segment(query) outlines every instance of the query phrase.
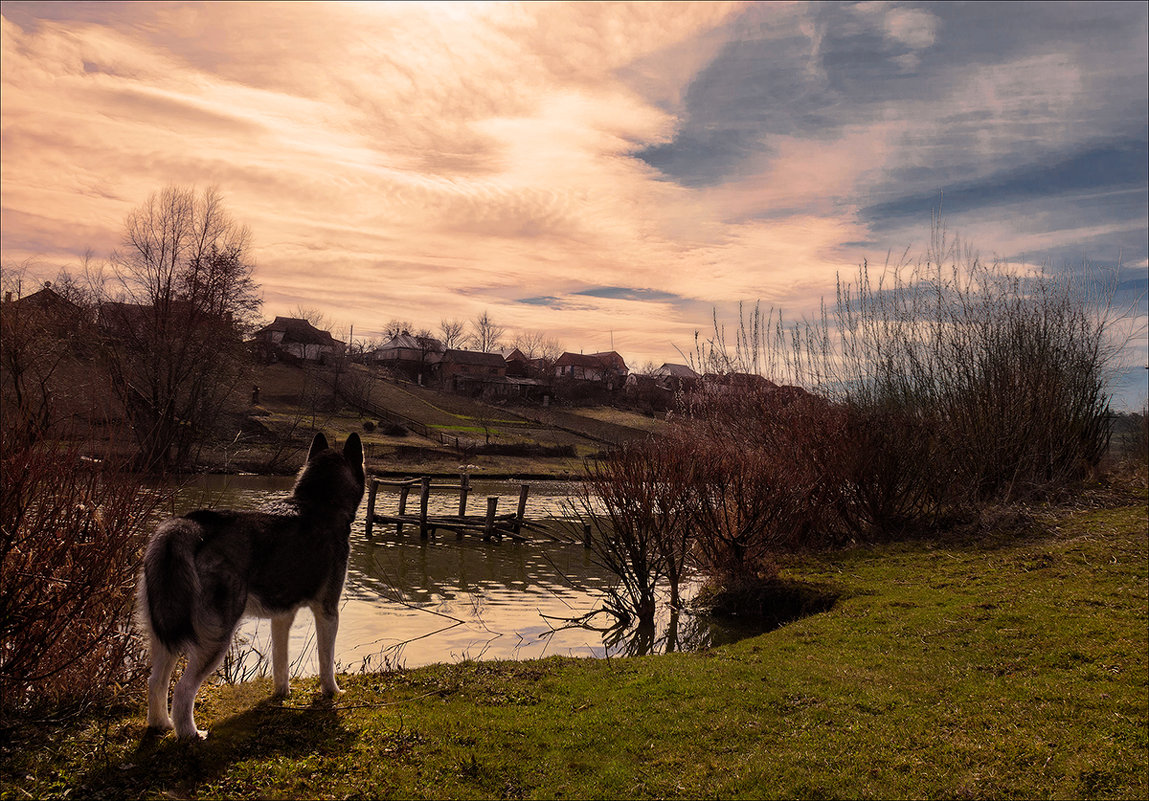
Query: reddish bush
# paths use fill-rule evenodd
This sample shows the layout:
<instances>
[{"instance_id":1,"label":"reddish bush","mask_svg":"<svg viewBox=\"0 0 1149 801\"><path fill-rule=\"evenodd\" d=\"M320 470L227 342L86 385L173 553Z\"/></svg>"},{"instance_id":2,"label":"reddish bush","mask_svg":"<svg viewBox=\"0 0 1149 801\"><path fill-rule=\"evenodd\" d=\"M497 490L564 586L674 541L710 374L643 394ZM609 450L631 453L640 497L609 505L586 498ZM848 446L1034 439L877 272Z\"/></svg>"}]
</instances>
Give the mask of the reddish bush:
<instances>
[{"instance_id":1,"label":"reddish bush","mask_svg":"<svg viewBox=\"0 0 1149 801\"><path fill-rule=\"evenodd\" d=\"M104 463L83 458L77 445L44 440L32 447L7 425L2 434L0 509L0 618L0 706L6 714L28 708L56 708L99 699L131 677L136 643L131 626L137 571L148 519L158 496L143 494L135 476L114 471Z\"/></svg>"},{"instance_id":2,"label":"reddish bush","mask_svg":"<svg viewBox=\"0 0 1149 801\"><path fill-rule=\"evenodd\" d=\"M838 539L842 528L836 519L841 497L841 465L845 442L846 419L842 409L796 388L762 387L694 396L688 418L682 422L679 439L691 439L696 461L696 484L690 498L694 535L703 566L711 572L739 579L772 572L770 555L780 550L820 546Z\"/></svg>"},{"instance_id":3,"label":"reddish bush","mask_svg":"<svg viewBox=\"0 0 1149 801\"><path fill-rule=\"evenodd\" d=\"M940 510L950 482L950 470L934 426L902 409L854 406L844 411L847 432L841 452L841 492L840 519L845 528L856 538L863 541L884 540L913 531L934 520Z\"/></svg>"},{"instance_id":4,"label":"reddish bush","mask_svg":"<svg viewBox=\"0 0 1149 801\"><path fill-rule=\"evenodd\" d=\"M630 442L601 459L588 464L582 510L599 530L590 543L599 561L619 578L620 584L610 605L618 617L636 616L641 625L652 625L656 606L655 589L665 579L670 583L671 606L679 607L679 585L683 575L690 531L687 525L685 495L692 485L693 455L671 441Z\"/></svg>"}]
</instances>

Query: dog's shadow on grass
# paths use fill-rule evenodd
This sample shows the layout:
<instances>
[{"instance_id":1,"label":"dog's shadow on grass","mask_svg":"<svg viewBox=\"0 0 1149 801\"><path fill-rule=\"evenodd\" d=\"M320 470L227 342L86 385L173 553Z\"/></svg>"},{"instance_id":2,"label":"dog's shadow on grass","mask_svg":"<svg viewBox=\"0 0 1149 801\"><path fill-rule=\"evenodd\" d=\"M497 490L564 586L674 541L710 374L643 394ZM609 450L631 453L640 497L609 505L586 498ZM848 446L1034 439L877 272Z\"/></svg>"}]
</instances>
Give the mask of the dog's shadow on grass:
<instances>
[{"instance_id":1,"label":"dog's shadow on grass","mask_svg":"<svg viewBox=\"0 0 1149 801\"><path fill-rule=\"evenodd\" d=\"M123 763L109 765L91 773L82 784L88 791L113 796L151 795L158 792L183 797L194 795L202 785L213 783L237 763L281 756L291 758L332 753L345 754L357 735L342 726L336 702L317 695L309 702L301 695L288 699L266 698L242 713L213 723L208 739L197 742L180 742L170 733L159 735L144 732L136 751ZM257 787L260 779L275 780L280 769L271 766L265 771L255 769L250 772L251 780Z\"/></svg>"}]
</instances>

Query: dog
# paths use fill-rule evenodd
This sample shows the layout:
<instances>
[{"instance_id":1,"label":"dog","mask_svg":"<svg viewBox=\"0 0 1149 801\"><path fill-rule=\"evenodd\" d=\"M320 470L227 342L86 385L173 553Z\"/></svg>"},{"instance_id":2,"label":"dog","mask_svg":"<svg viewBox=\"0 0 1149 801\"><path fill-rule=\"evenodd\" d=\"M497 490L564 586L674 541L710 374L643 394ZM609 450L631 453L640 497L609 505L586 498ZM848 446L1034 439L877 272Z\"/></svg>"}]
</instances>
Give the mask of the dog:
<instances>
[{"instance_id":1,"label":"dog","mask_svg":"<svg viewBox=\"0 0 1149 801\"><path fill-rule=\"evenodd\" d=\"M365 469L362 444L357 433L350 434L341 453L330 448L322 432L315 436L289 499L266 511L199 510L162 522L154 532L145 553L139 606L150 637L151 673L148 682L148 727L153 733L173 729L180 739L204 739L208 733L196 727L193 712L195 698L203 682L218 668L244 615L271 619L274 688L277 697L286 697L290 692L287 657L289 632L297 610L307 605L315 616L321 689L330 697L341 692L334 673L334 647L339 619L339 604L346 576L350 545L350 529L365 489ZM175 688L169 715L168 694L173 669L181 653L187 653L187 664Z\"/></svg>"}]
</instances>

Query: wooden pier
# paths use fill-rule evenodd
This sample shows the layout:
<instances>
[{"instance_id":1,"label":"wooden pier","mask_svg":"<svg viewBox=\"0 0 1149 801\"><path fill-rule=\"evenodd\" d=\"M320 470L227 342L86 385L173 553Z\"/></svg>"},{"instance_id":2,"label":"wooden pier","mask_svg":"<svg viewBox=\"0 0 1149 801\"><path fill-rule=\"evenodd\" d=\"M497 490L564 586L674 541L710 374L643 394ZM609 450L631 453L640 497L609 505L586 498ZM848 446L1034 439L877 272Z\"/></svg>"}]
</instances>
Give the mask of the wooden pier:
<instances>
[{"instance_id":1,"label":"wooden pier","mask_svg":"<svg viewBox=\"0 0 1149 801\"><path fill-rule=\"evenodd\" d=\"M461 475L459 483L433 483L430 477L395 480L372 479L369 486L366 522L366 536L370 541L375 525L394 525L396 534L401 536L406 525L418 529L420 538L425 539L433 535L440 529L453 531L460 540L466 534L480 536L486 541L500 542L505 535L519 542L529 539L522 535L529 484L521 484L517 508L514 513L498 514L498 496L487 497L485 514L467 515L467 508L471 488L469 476ZM432 515L428 513L430 490L450 490L458 492L458 513L453 515ZM382 487L399 487L398 509L396 514L377 514L375 509L378 489ZM408 512L408 504L413 490L417 491L418 511Z\"/></svg>"}]
</instances>

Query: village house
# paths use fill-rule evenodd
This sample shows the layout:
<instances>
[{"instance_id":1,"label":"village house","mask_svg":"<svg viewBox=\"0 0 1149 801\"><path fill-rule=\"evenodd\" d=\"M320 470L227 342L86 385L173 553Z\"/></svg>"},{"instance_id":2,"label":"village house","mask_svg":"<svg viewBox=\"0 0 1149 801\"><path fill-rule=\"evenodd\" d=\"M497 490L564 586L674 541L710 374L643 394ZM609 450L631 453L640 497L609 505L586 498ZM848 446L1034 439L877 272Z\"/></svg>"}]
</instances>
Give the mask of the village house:
<instances>
[{"instance_id":1,"label":"village house","mask_svg":"<svg viewBox=\"0 0 1149 801\"><path fill-rule=\"evenodd\" d=\"M45 325L54 329L72 330L85 321L87 314L83 307L66 298L53 288L50 281L45 281L42 290L14 299L10 291L5 293L4 308L10 311L32 315Z\"/></svg>"},{"instance_id":2,"label":"village house","mask_svg":"<svg viewBox=\"0 0 1149 801\"><path fill-rule=\"evenodd\" d=\"M578 381L598 382L610 389L620 388L626 380L628 369L621 355L614 351L586 355L564 352L554 364L554 373L557 378Z\"/></svg>"},{"instance_id":3,"label":"village house","mask_svg":"<svg viewBox=\"0 0 1149 801\"><path fill-rule=\"evenodd\" d=\"M647 374L630 374L625 381L628 392L643 392L655 389L672 392L676 392L696 388L702 376L686 365L667 363L663 365Z\"/></svg>"},{"instance_id":4,"label":"village house","mask_svg":"<svg viewBox=\"0 0 1149 801\"><path fill-rule=\"evenodd\" d=\"M51 287L51 282L44 282L43 288L36 292L19 298L12 298L12 292L5 292L4 304L0 304L2 312L4 336L46 336L56 340L72 340L73 347L82 348L91 319L88 310L68 299Z\"/></svg>"},{"instance_id":5,"label":"village house","mask_svg":"<svg viewBox=\"0 0 1149 801\"><path fill-rule=\"evenodd\" d=\"M451 391L469 395L490 394L507 394L509 385L506 378L508 365L501 354L448 349L443 354L437 365L437 376L439 385L443 388Z\"/></svg>"},{"instance_id":6,"label":"village house","mask_svg":"<svg viewBox=\"0 0 1149 801\"><path fill-rule=\"evenodd\" d=\"M370 364L385 367L394 373L403 375L422 384L431 371L441 360L445 351L443 344L437 339L430 337L413 335L404 329L402 332L369 354L368 359Z\"/></svg>"},{"instance_id":7,"label":"village house","mask_svg":"<svg viewBox=\"0 0 1149 801\"><path fill-rule=\"evenodd\" d=\"M695 386L700 378L699 374L687 365L669 363L665 363L650 374L660 387L673 391L681 391Z\"/></svg>"},{"instance_id":8,"label":"village house","mask_svg":"<svg viewBox=\"0 0 1149 801\"><path fill-rule=\"evenodd\" d=\"M317 329L304 319L276 316L273 322L255 333L253 341L260 356L268 361L274 361L284 355L306 361L311 361L325 364L343 353L344 343L333 338L329 332Z\"/></svg>"},{"instance_id":9,"label":"village house","mask_svg":"<svg viewBox=\"0 0 1149 801\"><path fill-rule=\"evenodd\" d=\"M778 385L762 376L756 374L740 373L721 374L717 373L709 373L701 378L701 386L706 391L714 393L745 392L763 392L778 389Z\"/></svg>"},{"instance_id":10,"label":"village house","mask_svg":"<svg viewBox=\"0 0 1149 801\"><path fill-rule=\"evenodd\" d=\"M187 334L208 324L224 322L221 318L210 318L198 312L192 303L182 300L173 300L168 303L158 305L108 301L99 304L96 318L97 326L105 335L139 348L153 347L155 338Z\"/></svg>"},{"instance_id":11,"label":"village house","mask_svg":"<svg viewBox=\"0 0 1149 801\"><path fill-rule=\"evenodd\" d=\"M661 367L646 374L631 374L626 378L625 391L628 398L639 407L649 412L666 412L676 407L680 393L698 388L700 376L687 365L664 363Z\"/></svg>"},{"instance_id":12,"label":"village house","mask_svg":"<svg viewBox=\"0 0 1149 801\"><path fill-rule=\"evenodd\" d=\"M110 301L100 303L97 312L97 324L100 330L110 336L121 338L135 338L143 335L154 313L154 306Z\"/></svg>"},{"instance_id":13,"label":"village house","mask_svg":"<svg viewBox=\"0 0 1149 801\"><path fill-rule=\"evenodd\" d=\"M545 358L529 358L517 347L506 353L504 357L507 363L507 377L521 378L544 379L552 377L553 361Z\"/></svg>"},{"instance_id":14,"label":"village house","mask_svg":"<svg viewBox=\"0 0 1149 801\"><path fill-rule=\"evenodd\" d=\"M530 372L530 366L531 360L516 347L504 356L507 369L507 376L512 377L523 378L528 376Z\"/></svg>"}]
</instances>

